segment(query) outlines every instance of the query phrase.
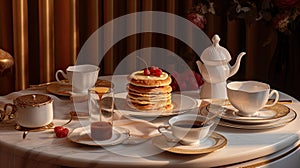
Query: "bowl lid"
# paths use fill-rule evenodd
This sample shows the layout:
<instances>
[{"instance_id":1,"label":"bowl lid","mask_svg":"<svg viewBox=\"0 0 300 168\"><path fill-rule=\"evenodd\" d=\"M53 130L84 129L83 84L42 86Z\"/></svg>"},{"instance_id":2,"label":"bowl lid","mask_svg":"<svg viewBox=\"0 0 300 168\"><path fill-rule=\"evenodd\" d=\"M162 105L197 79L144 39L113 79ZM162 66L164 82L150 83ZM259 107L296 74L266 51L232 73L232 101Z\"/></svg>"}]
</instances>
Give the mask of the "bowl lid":
<instances>
[{"instance_id":1,"label":"bowl lid","mask_svg":"<svg viewBox=\"0 0 300 168\"><path fill-rule=\"evenodd\" d=\"M52 102L54 100L49 96L41 94L27 94L29 95L25 95L17 97L14 101L14 104L20 106L30 106L34 107L35 106L39 106L47 104Z\"/></svg>"},{"instance_id":2,"label":"bowl lid","mask_svg":"<svg viewBox=\"0 0 300 168\"><path fill-rule=\"evenodd\" d=\"M217 65L227 63L231 60L231 58L230 54L227 49L219 45L220 38L218 35L214 35L212 38L212 42L214 43L203 51L201 57L200 57L203 63L209 65Z\"/></svg>"}]
</instances>

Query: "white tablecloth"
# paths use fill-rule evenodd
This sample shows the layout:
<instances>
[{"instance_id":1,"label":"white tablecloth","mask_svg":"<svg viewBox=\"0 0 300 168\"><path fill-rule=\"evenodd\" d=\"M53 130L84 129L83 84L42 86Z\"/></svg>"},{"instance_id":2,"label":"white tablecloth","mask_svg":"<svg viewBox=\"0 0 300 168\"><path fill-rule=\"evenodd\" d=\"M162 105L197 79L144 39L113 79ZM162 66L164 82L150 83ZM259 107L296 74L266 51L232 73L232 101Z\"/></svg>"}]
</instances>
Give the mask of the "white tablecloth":
<instances>
[{"instance_id":1,"label":"white tablecloth","mask_svg":"<svg viewBox=\"0 0 300 168\"><path fill-rule=\"evenodd\" d=\"M283 127L265 130L247 130L219 127L215 131L221 134L227 138L228 144L223 148L215 152L203 155L181 155L162 151L152 145L152 141L150 140L135 145L122 144L105 148L86 146L74 143L65 138L56 138L53 130L49 130L41 132L30 132L25 140L22 139L22 132L14 130L14 122L1 124L0 129L0 167L58 167L62 166L77 167L157 167L165 166L168 167L205 167L220 166L232 164L237 165L241 165L249 163L254 164L256 159L260 162L265 162L271 154L277 153L292 146L298 144L300 129L300 103L296 103L298 102L287 105L296 111L298 115L295 120ZM55 126L67 122L69 112L75 110L72 102L65 98L55 96L48 93L42 89L33 89L13 93L0 97L0 108L5 103L12 101L12 99L23 94L34 93L38 93L49 94L54 100ZM116 84L117 90L124 91L124 78L120 78ZM80 122L76 121L72 121L68 126L71 130L80 126ZM169 117L158 119L155 124L166 121ZM189 96L199 96L198 92L189 92ZM286 95L281 94L281 98L291 98ZM119 84L123 88L118 88Z\"/></svg>"}]
</instances>

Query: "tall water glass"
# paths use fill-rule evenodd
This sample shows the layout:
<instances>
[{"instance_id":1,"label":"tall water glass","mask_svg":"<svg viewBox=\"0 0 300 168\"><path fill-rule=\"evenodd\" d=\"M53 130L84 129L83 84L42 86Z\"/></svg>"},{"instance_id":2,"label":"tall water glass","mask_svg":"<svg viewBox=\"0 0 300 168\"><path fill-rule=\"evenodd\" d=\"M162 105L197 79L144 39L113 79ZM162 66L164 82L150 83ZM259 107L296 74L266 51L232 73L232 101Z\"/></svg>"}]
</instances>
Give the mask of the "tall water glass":
<instances>
[{"instance_id":1,"label":"tall water glass","mask_svg":"<svg viewBox=\"0 0 300 168\"><path fill-rule=\"evenodd\" d=\"M91 130L91 138L94 140L100 141L109 139L112 137L113 129L114 104L114 92L112 88L106 87L96 87L89 89L88 109L89 111L89 118Z\"/></svg>"}]
</instances>

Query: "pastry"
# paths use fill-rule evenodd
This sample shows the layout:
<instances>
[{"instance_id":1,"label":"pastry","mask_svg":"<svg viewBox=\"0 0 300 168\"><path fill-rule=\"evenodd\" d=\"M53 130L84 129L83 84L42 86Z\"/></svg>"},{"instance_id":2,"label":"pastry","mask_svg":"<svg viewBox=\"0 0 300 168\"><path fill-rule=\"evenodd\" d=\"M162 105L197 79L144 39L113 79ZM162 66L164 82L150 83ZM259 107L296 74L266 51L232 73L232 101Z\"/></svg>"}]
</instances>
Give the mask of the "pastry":
<instances>
[{"instance_id":1,"label":"pastry","mask_svg":"<svg viewBox=\"0 0 300 168\"><path fill-rule=\"evenodd\" d=\"M156 67L151 67L150 70L146 68L146 69L134 72L128 76L129 83L127 86L128 94L126 98L129 106L137 110L150 111L158 111L156 110L164 111L168 111L173 109L173 105L171 99L171 95L172 87L170 86L171 82L171 78L167 73Z\"/></svg>"}]
</instances>

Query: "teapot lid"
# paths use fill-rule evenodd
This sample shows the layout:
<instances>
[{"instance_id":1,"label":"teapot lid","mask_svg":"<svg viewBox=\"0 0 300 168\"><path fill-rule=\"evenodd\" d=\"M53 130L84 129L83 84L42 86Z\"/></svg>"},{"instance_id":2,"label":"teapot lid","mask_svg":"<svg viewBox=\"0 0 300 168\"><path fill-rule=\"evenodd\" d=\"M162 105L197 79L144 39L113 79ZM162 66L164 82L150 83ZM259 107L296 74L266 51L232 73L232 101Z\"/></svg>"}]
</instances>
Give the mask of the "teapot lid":
<instances>
[{"instance_id":1,"label":"teapot lid","mask_svg":"<svg viewBox=\"0 0 300 168\"><path fill-rule=\"evenodd\" d=\"M209 65L216 65L220 64L227 63L231 60L231 58L230 54L227 49L219 45L220 37L217 35L214 35L212 38L212 42L214 43L203 51L201 57L200 57L203 63Z\"/></svg>"}]
</instances>

